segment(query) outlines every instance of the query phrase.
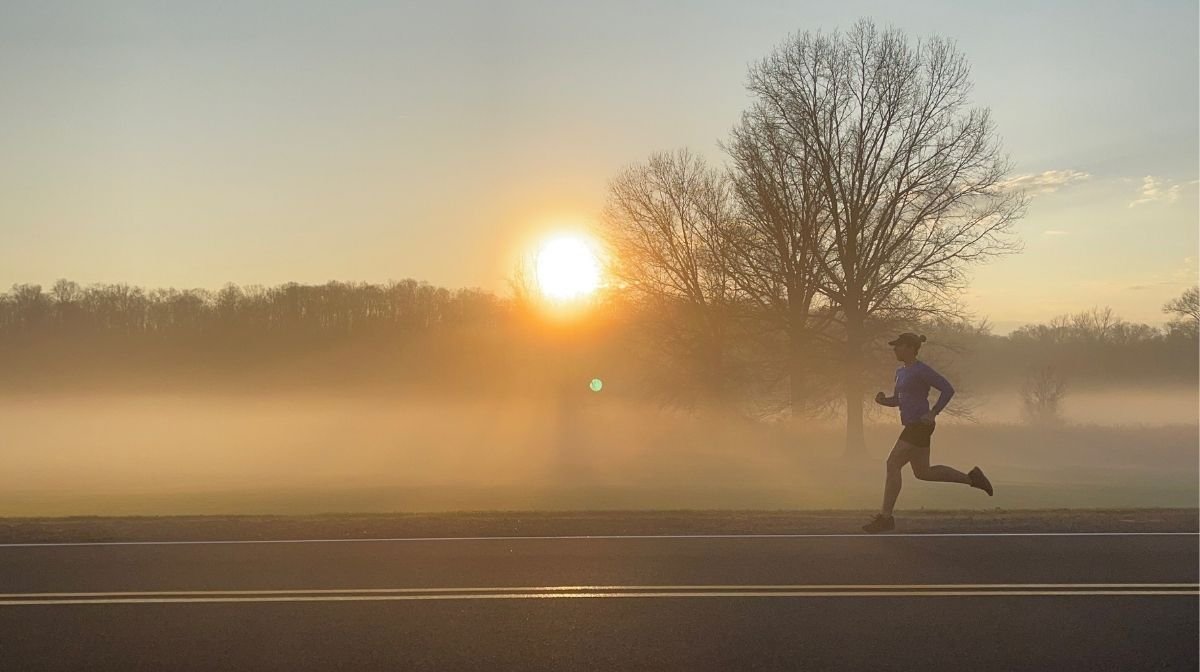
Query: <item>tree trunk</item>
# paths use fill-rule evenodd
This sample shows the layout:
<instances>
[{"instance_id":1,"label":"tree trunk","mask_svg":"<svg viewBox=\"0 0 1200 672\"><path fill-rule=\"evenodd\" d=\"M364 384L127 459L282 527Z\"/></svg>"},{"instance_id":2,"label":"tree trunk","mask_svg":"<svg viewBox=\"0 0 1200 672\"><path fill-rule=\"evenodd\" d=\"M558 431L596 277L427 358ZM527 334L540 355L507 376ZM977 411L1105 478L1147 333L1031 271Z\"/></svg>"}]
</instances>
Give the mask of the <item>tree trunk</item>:
<instances>
[{"instance_id":1,"label":"tree trunk","mask_svg":"<svg viewBox=\"0 0 1200 672\"><path fill-rule=\"evenodd\" d=\"M813 402L813 382L810 378L813 372L812 358L815 354L812 347L814 342L809 321L809 316L812 300L811 294L797 289L798 282L793 281L788 284L788 309L786 325L788 344L788 359L786 363L789 380L789 408L792 419L796 420L809 411Z\"/></svg>"},{"instance_id":2,"label":"tree trunk","mask_svg":"<svg viewBox=\"0 0 1200 672\"><path fill-rule=\"evenodd\" d=\"M806 359L811 353L806 352L806 339L793 327L789 335L789 359L787 363L789 379L789 405L791 416L793 420L799 419L806 411L809 403L806 377L808 365Z\"/></svg>"},{"instance_id":3,"label":"tree trunk","mask_svg":"<svg viewBox=\"0 0 1200 672\"><path fill-rule=\"evenodd\" d=\"M857 375L852 374L848 374L846 393L847 420L846 431L845 454L849 457L863 457L866 453L865 438L863 424L863 401L862 386ZM853 375L853 381L849 378Z\"/></svg>"},{"instance_id":4,"label":"tree trunk","mask_svg":"<svg viewBox=\"0 0 1200 672\"><path fill-rule=\"evenodd\" d=\"M723 404L727 397L728 387L726 360L726 344L720 316L702 313L697 317L703 326L702 359L700 363L701 387L700 392L706 404L711 403L717 405Z\"/></svg>"},{"instance_id":5,"label":"tree trunk","mask_svg":"<svg viewBox=\"0 0 1200 672\"><path fill-rule=\"evenodd\" d=\"M865 455L866 451L863 423L863 388L861 372L862 364L863 317L858 314L847 314L846 333L846 356L843 373L846 407L846 422L845 453L846 457L860 457Z\"/></svg>"}]
</instances>

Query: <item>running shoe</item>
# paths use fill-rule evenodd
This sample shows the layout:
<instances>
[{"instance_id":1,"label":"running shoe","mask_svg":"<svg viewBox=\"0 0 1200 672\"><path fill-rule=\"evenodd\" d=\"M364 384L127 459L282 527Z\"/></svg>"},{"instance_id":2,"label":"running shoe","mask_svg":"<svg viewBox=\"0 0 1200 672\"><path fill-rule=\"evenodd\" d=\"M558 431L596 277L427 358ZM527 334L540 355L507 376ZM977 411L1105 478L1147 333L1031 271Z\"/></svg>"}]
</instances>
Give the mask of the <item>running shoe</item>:
<instances>
[{"instance_id":1,"label":"running shoe","mask_svg":"<svg viewBox=\"0 0 1200 672\"><path fill-rule=\"evenodd\" d=\"M865 532L873 534L893 530L895 526L894 517L881 514L877 514L871 522L861 527Z\"/></svg>"},{"instance_id":2,"label":"running shoe","mask_svg":"<svg viewBox=\"0 0 1200 672\"><path fill-rule=\"evenodd\" d=\"M989 496L993 496L993 488L989 480L977 465L968 474L971 486L985 491Z\"/></svg>"}]
</instances>

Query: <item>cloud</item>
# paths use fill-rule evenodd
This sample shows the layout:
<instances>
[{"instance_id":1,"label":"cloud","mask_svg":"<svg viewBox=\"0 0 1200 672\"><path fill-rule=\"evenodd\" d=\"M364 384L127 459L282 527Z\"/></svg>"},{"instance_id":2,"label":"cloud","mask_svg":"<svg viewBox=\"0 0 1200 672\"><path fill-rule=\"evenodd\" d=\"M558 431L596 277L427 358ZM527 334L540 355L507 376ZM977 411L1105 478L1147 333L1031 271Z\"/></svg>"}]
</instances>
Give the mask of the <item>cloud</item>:
<instances>
[{"instance_id":1,"label":"cloud","mask_svg":"<svg viewBox=\"0 0 1200 672\"><path fill-rule=\"evenodd\" d=\"M1129 286L1127 289L1135 291L1139 291L1156 288L1157 287L1170 287L1177 286L1181 283L1171 280L1164 280L1160 281L1157 281L1146 284L1140 284Z\"/></svg>"},{"instance_id":2,"label":"cloud","mask_svg":"<svg viewBox=\"0 0 1200 672\"><path fill-rule=\"evenodd\" d=\"M1185 285L1193 285L1197 283L1200 278L1200 269L1197 265L1197 258L1193 256L1184 257L1181 267L1177 268L1173 275L1173 279Z\"/></svg>"},{"instance_id":3,"label":"cloud","mask_svg":"<svg viewBox=\"0 0 1200 672\"><path fill-rule=\"evenodd\" d=\"M1038 195L1052 193L1068 185L1090 179L1090 174L1080 171L1066 169L1068 170L1048 170L1038 174L1032 174L1018 175L999 184L1000 188L1004 190L1022 190L1031 195Z\"/></svg>"},{"instance_id":4,"label":"cloud","mask_svg":"<svg viewBox=\"0 0 1200 672\"><path fill-rule=\"evenodd\" d=\"M1189 256L1182 259L1182 264L1172 269L1163 269L1149 277L1144 278L1137 284L1125 287L1132 291L1140 291L1159 288L1185 288L1197 284L1198 273L1196 256Z\"/></svg>"},{"instance_id":5,"label":"cloud","mask_svg":"<svg viewBox=\"0 0 1200 672\"><path fill-rule=\"evenodd\" d=\"M1178 199L1181 188L1180 183L1171 183L1166 179L1153 176L1144 176L1141 191L1141 197L1129 203L1128 207L1132 208L1137 206L1160 201L1168 203L1173 203Z\"/></svg>"}]
</instances>

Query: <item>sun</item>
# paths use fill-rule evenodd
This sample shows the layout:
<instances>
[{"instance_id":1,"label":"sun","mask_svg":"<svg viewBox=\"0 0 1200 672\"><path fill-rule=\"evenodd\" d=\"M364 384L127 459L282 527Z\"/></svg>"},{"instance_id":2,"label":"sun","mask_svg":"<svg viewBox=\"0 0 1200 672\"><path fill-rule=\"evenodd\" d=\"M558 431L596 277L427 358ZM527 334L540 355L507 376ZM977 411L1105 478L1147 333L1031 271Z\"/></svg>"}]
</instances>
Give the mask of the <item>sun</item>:
<instances>
[{"instance_id":1,"label":"sun","mask_svg":"<svg viewBox=\"0 0 1200 672\"><path fill-rule=\"evenodd\" d=\"M547 239L539 245L535 260L535 271L538 288L546 298L557 301L569 301L584 298L592 294L599 288L601 281L601 263L593 240L581 234L559 234Z\"/></svg>"}]
</instances>

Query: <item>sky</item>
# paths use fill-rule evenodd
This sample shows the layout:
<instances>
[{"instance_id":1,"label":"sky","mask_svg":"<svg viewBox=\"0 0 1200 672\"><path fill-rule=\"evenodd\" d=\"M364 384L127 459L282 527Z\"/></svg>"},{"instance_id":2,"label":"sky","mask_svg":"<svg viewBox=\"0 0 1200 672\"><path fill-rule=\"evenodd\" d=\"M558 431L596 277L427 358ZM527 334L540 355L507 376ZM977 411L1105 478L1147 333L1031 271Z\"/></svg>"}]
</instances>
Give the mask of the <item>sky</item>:
<instances>
[{"instance_id":1,"label":"sky","mask_svg":"<svg viewBox=\"0 0 1200 672\"><path fill-rule=\"evenodd\" d=\"M862 17L914 36L953 38L972 66L972 105L990 108L1017 178L1033 197L1018 229L1025 251L975 268L965 302L978 318L987 318L998 332L1094 306L1110 306L1124 319L1161 324L1161 305L1198 280L1198 14L1196 2L813 2L750 0L731 2L461 2L32 2L7 0L0 5L0 288L19 283L52 284L55 279L181 288L414 278L449 287L475 287L504 292L516 261L547 232L595 222L614 174L654 152L687 147L720 165L725 159L719 145L750 100L744 88L747 68L795 31L845 29Z\"/></svg>"}]
</instances>

